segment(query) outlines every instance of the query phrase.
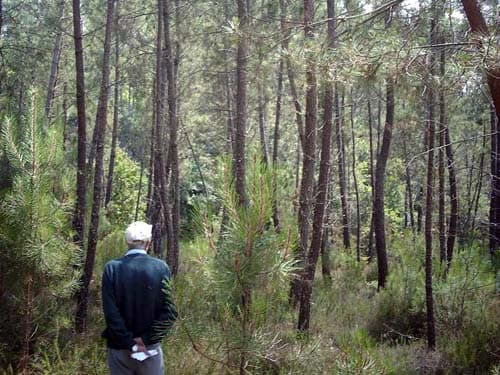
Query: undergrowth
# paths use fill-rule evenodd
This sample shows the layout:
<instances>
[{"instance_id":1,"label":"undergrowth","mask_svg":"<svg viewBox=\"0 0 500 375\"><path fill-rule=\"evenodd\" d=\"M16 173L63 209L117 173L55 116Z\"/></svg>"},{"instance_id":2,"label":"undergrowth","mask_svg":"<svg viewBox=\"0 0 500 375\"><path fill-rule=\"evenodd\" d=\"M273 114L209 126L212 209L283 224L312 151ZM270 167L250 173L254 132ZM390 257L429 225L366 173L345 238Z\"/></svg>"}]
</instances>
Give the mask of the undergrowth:
<instances>
[{"instance_id":1,"label":"undergrowth","mask_svg":"<svg viewBox=\"0 0 500 375\"><path fill-rule=\"evenodd\" d=\"M370 277L373 265L356 262L353 255L340 251L332 251L332 284L317 279L313 288L312 323L308 337L298 336L295 328L297 313L288 306L287 284L280 280L270 281L265 288L255 293L252 306L255 328L248 344L247 374L499 374L500 304L494 288L494 275L487 257L478 246L457 251L450 270L445 278L437 260L435 267L434 285L436 308L437 350L431 353L426 349L423 295L423 252L420 245L403 238L393 240L390 255L391 263L390 276L385 290L378 293ZM231 374L239 372L232 365L230 346L237 342L229 339L238 329L232 310L220 306L230 306L221 293L215 291L207 269L208 259L213 256L211 248L203 238L197 237L193 241L183 244L181 254L182 271L175 281L175 296L180 318L170 335L163 344L166 374ZM93 285L95 302L91 313L93 324L88 334L82 337L73 336L70 321L61 320L51 340L45 340L43 347L38 347L32 366L33 373L48 374L101 374L106 372L106 351L100 333L104 325L98 295L100 274ZM121 232L109 233L101 245L99 268L106 260L124 253Z\"/></svg>"}]
</instances>

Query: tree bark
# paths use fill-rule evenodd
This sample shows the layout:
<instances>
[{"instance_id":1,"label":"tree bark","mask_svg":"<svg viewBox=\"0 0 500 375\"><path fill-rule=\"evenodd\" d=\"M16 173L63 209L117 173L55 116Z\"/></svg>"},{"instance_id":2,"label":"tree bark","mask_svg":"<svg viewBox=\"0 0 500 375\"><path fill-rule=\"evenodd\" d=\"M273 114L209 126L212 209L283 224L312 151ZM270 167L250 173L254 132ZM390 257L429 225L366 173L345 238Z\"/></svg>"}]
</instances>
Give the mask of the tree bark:
<instances>
[{"instance_id":1,"label":"tree bark","mask_svg":"<svg viewBox=\"0 0 500 375\"><path fill-rule=\"evenodd\" d=\"M119 63L120 55L120 45L118 25L119 14L118 13L118 4L116 7L116 14L114 22L115 40L115 68L114 91L114 101L113 105L114 109L113 116L112 139L111 144L110 157L108 170L107 185L104 205L106 209L111 199L113 185L114 169L116 154L116 147L118 135L119 118L120 96L120 67Z\"/></svg>"},{"instance_id":2,"label":"tree bark","mask_svg":"<svg viewBox=\"0 0 500 375\"><path fill-rule=\"evenodd\" d=\"M267 134L267 118L266 114L267 108L267 98L265 98L264 89L262 82L259 88L258 106L259 118L259 130L261 149L263 163L267 166L269 165L269 156Z\"/></svg>"},{"instance_id":3,"label":"tree bark","mask_svg":"<svg viewBox=\"0 0 500 375\"><path fill-rule=\"evenodd\" d=\"M276 171L278 163L279 140L280 134L280 129L281 105L283 86L283 71L284 65L283 56L280 56L278 71L277 88L277 94L275 114L275 120L273 144L273 153L272 157L273 171L273 215L272 213L274 227L277 233L281 232L280 217L279 208L276 195L277 191ZM284 2L284 0L280 0L280 3ZM282 15L282 20L284 19L284 15Z\"/></svg>"},{"instance_id":4,"label":"tree bark","mask_svg":"<svg viewBox=\"0 0 500 375\"><path fill-rule=\"evenodd\" d=\"M475 229L475 224L477 217L477 213L479 205L479 200L481 195L484 171L484 164L486 145L486 137L487 137L485 121L483 119L483 128L482 145L481 149L482 149L479 160L479 165L478 169L477 180L474 193L473 202L473 208L471 228L472 233Z\"/></svg>"},{"instance_id":5,"label":"tree bark","mask_svg":"<svg viewBox=\"0 0 500 375\"><path fill-rule=\"evenodd\" d=\"M374 229L377 258L378 274L378 289L384 288L388 272L388 267L385 232L384 190L386 164L389 157L394 119L394 83L391 77L387 77L386 90L386 119L382 138L382 142L377 159L375 181L375 198L373 208Z\"/></svg>"},{"instance_id":6,"label":"tree bark","mask_svg":"<svg viewBox=\"0 0 500 375\"><path fill-rule=\"evenodd\" d=\"M321 244L321 233L328 178L329 161L326 154L320 169L321 179L318 184L318 192L314 211L313 228L313 235L308 255L307 251L309 236L309 220L312 203L312 191L314 180L314 167L316 156L316 113L317 109L316 76L316 66L313 55L309 54L307 58L306 75L307 86L306 93L306 123L304 137L304 155L302 165L302 180L300 190L299 213L299 254L304 268L299 288L295 288L295 294L299 299L300 303L299 316L297 327L300 331L307 331L309 327L310 312L311 306L312 282ZM304 33L306 41L312 41L314 37L314 0L304 0ZM330 137L325 132L322 145L329 151ZM329 125L325 122L326 132ZM329 111L331 107L327 109L325 104L325 110Z\"/></svg>"},{"instance_id":7,"label":"tree bark","mask_svg":"<svg viewBox=\"0 0 500 375\"><path fill-rule=\"evenodd\" d=\"M309 330L312 288L318 258L320 253L323 236L324 215L328 190L330 163L333 115L332 111L333 101L333 85L331 81L325 82L324 103L324 122L321 141L321 155L318 182L316 190L316 198L314 208L313 221L313 225L310 248L305 263L305 270L302 281L303 289L301 294L298 323L298 328L301 332ZM328 40L329 48L335 48L335 8L334 0L327 0L328 24ZM312 13L309 20L305 18L305 23L307 28L308 22L312 22ZM312 108L307 105L306 114L306 120L308 119L309 108ZM309 72L311 72L314 79L314 64ZM307 121L306 122L306 132L309 128ZM312 1L309 5L313 10L313 6Z\"/></svg>"},{"instance_id":8,"label":"tree bark","mask_svg":"<svg viewBox=\"0 0 500 375\"><path fill-rule=\"evenodd\" d=\"M449 223L447 239L447 267L450 267L453 255L455 240L457 235L458 213L458 189L453 151L448 126L446 126L445 129L446 153L447 157L447 165L449 180L450 209Z\"/></svg>"},{"instance_id":9,"label":"tree bark","mask_svg":"<svg viewBox=\"0 0 500 375\"><path fill-rule=\"evenodd\" d=\"M446 136L445 132L446 124L446 106L444 88L444 61L445 57L443 53L440 53L440 62L439 75L441 80L439 94L439 130L438 137L439 141L438 164L438 227L440 251L440 262L445 263L447 259L447 247L446 249L447 241L446 234L445 211L445 152ZM442 50L444 52L443 47Z\"/></svg>"},{"instance_id":10,"label":"tree bark","mask_svg":"<svg viewBox=\"0 0 500 375\"><path fill-rule=\"evenodd\" d=\"M299 204L298 223L299 229L298 252L297 256L302 265L304 274L306 272L307 254L309 239L309 224L311 209L312 190L314 181L314 172L316 149L316 138L317 94L314 56L309 54L307 58L306 69L306 104L305 123L303 149L302 176L300 189ZM313 28L314 0L304 0L304 30L306 42L314 39ZM300 301L301 296L306 299L310 298L311 286L307 283L303 283L296 280L292 285L293 299L294 304Z\"/></svg>"},{"instance_id":11,"label":"tree bark","mask_svg":"<svg viewBox=\"0 0 500 375\"><path fill-rule=\"evenodd\" d=\"M80 0L73 0L72 4L73 12L73 20L75 57L76 77L76 95L77 117L77 131L78 135L77 146L77 168L76 191L76 202L72 225L75 232L74 241L83 251L84 245L85 220L86 212L86 188L87 184L86 171L86 114L85 91L83 48L80 12Z\"/></svg>"},{"instance_id":12,"label":"tree bark","mask_svg":"<svg viewBox=\"0 0 500 375\"><path fill-rule=\"evenodd\" d=\"M413 233L415 230L414 205L413 200L413 192L411 178L411 174L410 167L407 154L407 149L406 142L407 141L403 140L403 150L405 157L405 166L406 164L405 173L406 185L406 189L408 193L408 207L410 223Z\"/></svg>"},{"instance_id":13,"label":"tree bark","mask_svg":"<svg viewBox=\"0 0 500 375\"><path fill-rule=\"evenodd\" d=\"M96 119L95 131L97 135L96 140L95 174L94 179L92 211L88 237L87 252L85 262L84 271L81 280L81 286L78 296L76 316L76 328L77 332L82 333L86 328L87 311L89 295L89 287L93 272L95 255L98 237L99 217L99 213L101 202L103 170L104 145L107 117L107 106L109 90L110 58L111 37L115 6L115 0L108 0L107 5L107 12L104 44L102 77Z\"/></svg>"},{"instance_id":14,"label":"tree bark","mask_svg":"<svg viewBox=\"0 0 500 375\"><path fill-rule=\"evenodd\" d=\"M492 163L491 194L490 203L490 252L492 255L498 252L500 247L500 154L492 151L491 155ZM470 26L473 33L485 36L489 36L489 31L477 0L462 0L463 7ZM500 118L500 68L495 66L486 70L486 77L496 114L497 118ZM495 137L495 143L498 143L500 137L496 130L492 135L492 144ZM481 41L478 37L476 41L479 47L482 47Z\"/></svg>"},{"instance_id":15,"label":"tree bark","mask_svg":"<svg viewBox=\"0 0 500 375\"><path fill-rule=\"evenodd\" d=\"M368 238L367 255L369 261L371 261L373 253L373 241L374 231L373 208L373 203L375 199L375 180L374 161L373 138L373 119L371 107L371 102L369 97L367 104L368 118L369 139L370 167L370 181L372 201L372 212L370 216L370 226Z\"/></svg>"},{"instance_id":16,"label":"tree bark","mask_svg":"<svg viewBox=\"0 0 500 375\"><path fill-rule=\"evenodd\" d=\"M430 350L434 350L436 345L434 314L432 267L432 225L434 182L434 155L435 133L435 95L434 72L434 51L431 51L430 58L427 88L428 92L428 102L427 151L428 155L427 164L426 193L425 224L424 230L425 244L425 286L427 326L427 345ZM436 11L435 9L437 5L435 0L432 2L433 12L430 28L430 41L431 45L436 45Z\"/></svg>"},{"instance_id":17,"label":"tree bark","mask_svg":"<svg viewBox=\"0 0 500 375\"><path fill-rule=\"evenodd\" d=\"M339 100L338 86L335 84L334 104L336 113L335 117L336 131L337 154L338 170L339 184L342 213L342 222L343 244L344 248L349 249L350 247L350 236L349 211L347 197L346 169L345 156L345 150L343 128L343 118L341 118L341 114Z\"/></svg>"},{"instance_id":18,"label":"tree bark","mask_svg":"<svg viewBox=\"0 0 500 375\"><path fill-rule=\"evenodd\" d=\"M357 178L356 169L356 144L354 128L354 103L352 89L351 90L351 106L350 117L351 131L352 153L352 167L353 181L356 200L356 252L357 260L359 263L361 259L360 248L360 233L361 229L360 206L360 197Z\"/></svg>"},{"instance_id":19,"label":"tree bark","mask_svg":"<svg viewBox=\"0 0 500 375\"><path fill-rule=\"evenodd\" d=\"M236 108L235 135L235 142L233 152L233 167L232 169L235 189L240 206L246 206L247 200L245 186L245 143L246 121L247 89L247 70L248 48L248 43L246 34L248 25L248 15L245 0L237 0L240 35L238 39L237 56L237 64L236 73L237 77Z\"/></svg>"},{"instance_id":20,"label":"tree bark","mask_svg":"<svg viewBox=\"0 0 500 375\"><path fill-rule=\"evenodd\" d=\"M170 0L163 0L163 27L165 47L166 69L166 76L168 84L168 95L167 99L168 105L169 144L168 155L169 166L166 173L170 173L168 186L170 191L169 200L172 206L165 210L165 215L171 216L165 218L165 222L172 227L167 229L167 261L172 271L173 275L177 274L179 267L179 247L180 225L180 207L179 184L178 136L177 97L176 67L178 62L175 61L170 33Z\"/></svg>"},{"instance_id":21,"label":"tree bark","mask_svg":"<svg viewBox=\"0 0 500 375\"><path fill-rule=\"evenodd\" d=\"M52 103L54 96L55 87L57 79L58 68L61 52L61 44L63 27L62 24L62 20L64 16L64 2L59 3L60 11L60 16L59 18L60 22L58 30L56 36L54 44L51 66L47 88L46 100L45 105L45 115L48 119L50 116ZM1 31L1 25L0 28Z\"/></svg>"},{"instance_id":22,"label":"tree bark","mask_svg":"<svg viewBox=\"0 0 500 375\"><path fill-rule=\"evenodd\" d=\"M63 143L62 145L63 151L66 151L66 143L68 138L67 134L68 118L68 102L67 98L68 94L67 89L67 82L64 82L63 87L63 100L62 104L63 116Z\"/></svg>"}]
</instances>

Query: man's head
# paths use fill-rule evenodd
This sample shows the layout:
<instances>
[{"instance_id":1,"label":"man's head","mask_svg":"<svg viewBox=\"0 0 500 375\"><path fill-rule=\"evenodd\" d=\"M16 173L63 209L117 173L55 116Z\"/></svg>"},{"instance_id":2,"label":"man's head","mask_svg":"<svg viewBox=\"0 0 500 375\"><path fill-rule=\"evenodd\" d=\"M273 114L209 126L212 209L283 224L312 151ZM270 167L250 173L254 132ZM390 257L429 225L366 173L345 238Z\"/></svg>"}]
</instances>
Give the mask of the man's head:
<instances>
[{"instance_id":1,"label":"man's head","mask_svg":"<svg viewBox=\"0 0 500 375\"><path fill-rule=\"evenodd\" d=\"M125 238L129 249L143 249L147 250L151 242L152 232L152 225L148 224L144 222L138 221L130 224L127 228L125 232Z\"/></svg>"}]
</instances>

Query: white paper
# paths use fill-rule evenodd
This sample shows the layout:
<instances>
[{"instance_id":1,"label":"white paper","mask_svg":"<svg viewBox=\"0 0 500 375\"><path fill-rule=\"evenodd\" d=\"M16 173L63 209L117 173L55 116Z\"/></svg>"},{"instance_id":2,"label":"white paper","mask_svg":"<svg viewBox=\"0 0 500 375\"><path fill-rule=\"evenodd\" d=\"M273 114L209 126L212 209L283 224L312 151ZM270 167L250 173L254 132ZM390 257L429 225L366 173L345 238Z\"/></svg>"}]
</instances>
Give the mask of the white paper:
<instances>
[{"instance_id":1,"label":"white paper","mask_svg":"<svg viewBox=\"0 0 500 375\"><path fill-rule=\"evenodd\" d=\"M147 353L143 352L135 352L131 354L131 358L142 362L143 361L151 357L158 355L158 350L154 349L150 350Z\"/></svg>"}]
</instances>

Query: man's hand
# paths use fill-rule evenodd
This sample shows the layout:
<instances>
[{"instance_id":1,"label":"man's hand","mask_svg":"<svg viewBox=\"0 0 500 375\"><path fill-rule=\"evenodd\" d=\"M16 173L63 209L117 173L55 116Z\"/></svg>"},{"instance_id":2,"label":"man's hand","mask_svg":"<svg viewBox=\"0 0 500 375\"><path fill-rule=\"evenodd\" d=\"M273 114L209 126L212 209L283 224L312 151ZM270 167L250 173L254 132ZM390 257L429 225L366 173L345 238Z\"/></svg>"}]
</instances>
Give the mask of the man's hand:
<instances>
[{"instance_id":1,"label":"man's hand","mask_svg":"<svg viewBox=\"0 0 500 375\"><path fill-rule=\"evenodd\" d=\"M141 337L137 337L133 339L138 347L137 353L138 352L143 352L147 354L149 354L148 350L147 350L145 345Z\"/></svg>"}]
</instances>

